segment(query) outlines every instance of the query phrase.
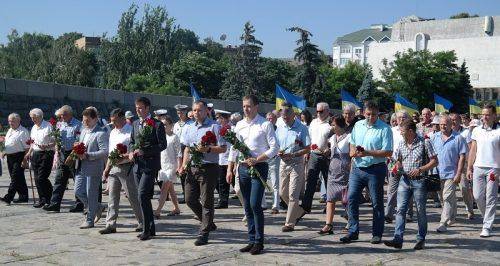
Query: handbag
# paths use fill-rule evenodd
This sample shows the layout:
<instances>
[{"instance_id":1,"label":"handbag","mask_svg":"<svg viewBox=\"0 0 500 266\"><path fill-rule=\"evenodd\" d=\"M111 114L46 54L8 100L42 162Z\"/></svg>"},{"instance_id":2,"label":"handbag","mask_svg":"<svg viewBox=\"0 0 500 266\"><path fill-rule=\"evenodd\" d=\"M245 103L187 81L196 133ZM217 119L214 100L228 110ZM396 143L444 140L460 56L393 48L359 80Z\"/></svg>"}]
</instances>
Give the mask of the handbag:
<instances>
[{"instance_id":1,"label":"handbag","mask_svg":"<svg viewBox=\"0 0 500 266\"><path fill-rule=\"evenodd\" d=\"M439 171L436 167L437 173L438 174L427 174L423 175L424 181L425 181L425 185L427 192L435 192L440 191L441 187L441 181L439 175ZM424 152L423 153L423 158L422 162L425 166L425 163L427 158L426 153L427 155L425 141L424 139L423 148Z\"/></svg>"}]
</instances>

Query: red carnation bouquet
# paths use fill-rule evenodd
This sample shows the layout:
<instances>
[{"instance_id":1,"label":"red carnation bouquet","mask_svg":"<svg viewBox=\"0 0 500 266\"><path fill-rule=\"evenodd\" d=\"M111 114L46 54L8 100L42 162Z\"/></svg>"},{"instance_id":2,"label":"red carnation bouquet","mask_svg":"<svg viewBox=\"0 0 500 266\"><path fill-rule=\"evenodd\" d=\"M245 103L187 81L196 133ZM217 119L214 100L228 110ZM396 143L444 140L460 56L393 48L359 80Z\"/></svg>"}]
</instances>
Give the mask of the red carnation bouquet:
<instances>
[{"instance_id":1,"label":"red carnation bouquet","mask_svg":"<svg viewBox=\"0 0 500 266\"><path fill-rule=\"evenodd\" d=\"M186 169L192 173L199 171L199 169L202 165L203 153L199 151L199 148L217 144L217 139L215 134L211 131L207 131L203 137L202 135L202 137L199 144L191 147L189 147L189 152L190 158L186 166ZM182 175L186 175L186 171L185 173Z\"/></svg>"},{"instance_id":2,"label":"red carnation bouquet","mask_svg":"<svg viewBox=\"0 0 500 266\"><path fill-rule=\"evenodd\" d=\"M488 177L489 181L495 182L496 178L495 180L495 174L493 170L489 173Z\"/></svg>"},{"instance_id":3,"label":"red carnation bouquet","mask_svg":"<svg viewBox=\"0 0 500 266\"><path fill-rule=\"evenodd\" d=\"M310 147L311 150L315 150L318 149L318 145L316 144L312 144Z\"/></svg>"},{"instance_id":4,"label":"red carnation bouquet","mask_svg":"<svg viewBox=\"0 0 500 266\"><path fill-rule=\"evenodd\" d=\"M121 143L118 143L113 151L109 154L108 159L110 160L111 166L116 166L121 159L123 159L123 155L126 154L128 149L127 146Z\"/></svg>"},{"instance_id":5,"label":"red carnation bouquet","mask_svg":"<svg viewBox=\"0 0 500 266\"><path fill-rule=\"evenodd\" d=\"M148 118L142 123L144 123L143 128L141 132L139 132L138 137L133 147L134 150L138 149L142 149L148 145L148 140L151 135L156 124L153 118Z\"/></svg>"},{"instance_id":6,"label":"red carnation bouquet","mask_svg":"<svg viewBox=\"0 0 500 266\"><path fill-rule=\"evenodd\" d=\"M64 164L70 167L73 167L75 162L78 158L78 155L82 155L85 154L86 150L86 148L83 142L78 142L80 143L75 143L70 154L66 159Z\"/></svg>"},{"instance_id":7,"label":"red carnation bouquet","mask_svg":"<svg viewBox=\"0 0 500 266\"><path fill-rule=\"evenodd\" d=\"M250 148L249 150L248 146L238 139L235 132L231 131L229 125L228 125L221 128L219 132L222 138L224 138L227 142L231 144L233 148L239 151L240 155L239 161L242 161L251 157ZM248 170L249 175L253 178L258 178L262 184L267 190L271 192L272 190L268 184L262 178L260 174L254 166L250 166Z\"/></svg>"},{"instance_id":8,"label":"red carnation bouquet","mask_svg":"<svg viewBox=\"0 0 500 266\"><path fill-rule=\"evenodd\" d=\"M57 150L61 150L60 149L62 145L60 128L59 128L60 126L56 119L52 117L49 121L52 127L52 132L51 130L50 136L54 138L55 144Z\"/></svg>"}]
</instances>

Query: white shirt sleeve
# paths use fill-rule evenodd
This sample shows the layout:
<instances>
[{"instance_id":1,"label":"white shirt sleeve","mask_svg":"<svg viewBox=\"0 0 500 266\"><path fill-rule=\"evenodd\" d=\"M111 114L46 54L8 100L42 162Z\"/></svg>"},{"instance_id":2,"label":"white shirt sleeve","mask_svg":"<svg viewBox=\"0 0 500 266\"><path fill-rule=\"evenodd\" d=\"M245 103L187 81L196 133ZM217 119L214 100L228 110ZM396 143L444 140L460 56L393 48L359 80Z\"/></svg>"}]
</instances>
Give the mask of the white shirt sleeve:
<instances>
[{"instance_id":1,"label":"white shirt sleeve","mask_svg":"<svg viewBox=\"0 0 500 266\"><path fill-rule=\"evenodd\" d=\"M269 149L263 153L269 158L273 158L276 154L277 155L279 151L279 147L277 141L275 132L274 128L271 123L268 122L264 123L266 136L266 137L269 147Z\"/></svg>"}]
</instances>

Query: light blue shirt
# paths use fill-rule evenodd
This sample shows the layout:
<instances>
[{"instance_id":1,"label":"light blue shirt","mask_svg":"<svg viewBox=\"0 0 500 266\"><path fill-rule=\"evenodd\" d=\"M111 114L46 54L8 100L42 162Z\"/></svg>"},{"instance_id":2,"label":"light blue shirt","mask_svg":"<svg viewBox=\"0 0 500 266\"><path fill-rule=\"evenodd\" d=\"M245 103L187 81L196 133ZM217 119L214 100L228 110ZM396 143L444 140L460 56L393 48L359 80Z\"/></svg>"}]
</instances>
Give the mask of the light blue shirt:
<instances>
[{"instance_id":1,"label":"light blue shirt","mask_svg":"<svg viewBox=\"0 0 500 266\"><path fill-rule=\"evenodd\" d=\"M72 148L74 143L78 140L80 131L82 130L82 123L78 120L73 117L69 122L69 123L64 122L60 122L61 143L64 151L71 151Z\"/></svg>"},{"instance_id":2,"label":"light blue shirt","mask_svg":"<svg viewBox=\"0 0 500 266\"><path fill-rule=\"evenodd\" d=\"M358 121L353 128L349 142L351 145L363 147L366 150L376 150L393 151L393 136L391 128L385 123L378 119L372 126L368 125L367 121L365 118L364 120ZM386 162L386 158L382 157L364 156L366 157L357 157L353 159L356 167L368 167L375 164Z\"/></svg>"},{"instance_id":3,"label":"light blue shirt","mask_svg":"<svg viewBox=\"0 0 500 266\"><path fill-rule=\"evenodd\" d=\"M460 155L465 155L467 152L467 148L466 141L460 134L456 132L452 132L451 136L445 141L443 141L442 136L442 132L436 132L432 137L432 143L435 150L437 154L438 160L438 172L441 179L451 179L455 177L458 166Z\"/></svg>"},{"instance_id":4,"label":"light blue shirt","mask_svg":"<svg viewBox=\"0 0 500 266\"><path fill-rule=\"evenodd\" d=\"M212 131L216 135L218 143L215 145L222 146L227 146L226 142L219 134L220 127L217 122L207 117L201 124L197 122L193 122L185 125L186 128L181 137L181 144L186 145L184 146L192 147L200 143L202 138L206 133L208 131ZM205 153L203 158L202 163L219 163L219 154L211 152L209 153Z\"/></svg>"},{"instance_id":5,"label":"light blue shirt","mask_svg":"<svg viewBox=\"0 0 500 266\"><path fill-rule=\"evenodd\" d=\"M295 119L291 127L290 127L284 123L279 125L276 130L276 135L281 152L282 150L285 153L292 153L300 150L304 148L310 146L311 142L309 135L308 128L299 121ZM297 145L296 140L300 141Z\"/></svg>"}]
</instances>

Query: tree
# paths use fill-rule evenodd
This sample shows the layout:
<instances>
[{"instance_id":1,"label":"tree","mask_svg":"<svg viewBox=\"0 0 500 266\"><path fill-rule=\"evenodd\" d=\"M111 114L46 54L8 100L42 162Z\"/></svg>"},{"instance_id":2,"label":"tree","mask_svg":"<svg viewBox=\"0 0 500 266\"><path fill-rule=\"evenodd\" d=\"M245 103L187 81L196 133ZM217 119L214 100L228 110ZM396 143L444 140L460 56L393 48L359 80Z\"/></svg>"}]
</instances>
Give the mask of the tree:
<instances>
[{"instance_id":1,"label":"tree","mask_svg":"<svg viewBox=\"0 0 500 266\"><path fill-rule=\"evenodd\" d=\"M360 102L366 101L366 100L375 98L374 97L376 92L375 93L376 88L375 87L374 88L372 71L370 67L366 67L366 73L361 86L358 91L357 98Z\"/></svg>"},{"instance_id":2,"label":"tree","mask_svg":"<svg viewBox=\"0 0 500 266\"><path fill-rule=\"evenodd\" d=\"M261 99L259 99L263 102L275 102L275 84L277 83L286 88L292 89L293 85L292 81L296 71L296 67L285 61L280 59L267 58L263 58L261 63L259 67L260 79L260 83L262 84Z\"/></svg>"},{"instance_id":3,"label":"tree","mask_svg":"<svg viewBox=\"0 0 500 266\"><path fill-rule=\"evenodd\" d=\"M466 12L463 12L450 16L450 19L457 19L466 18L479 17L479 15L477 14L472 15Z\"/></svg>"},{"instance_id":4,"label":"tree","mask_svg":"<svg viewBox=\"0 0 500 266\"><path fill-rule=\"evenodd\" d=\"M460 68L459 72L460 76L459 80L459 84L458 88L461 88L463 92L461 96L461 101L459 102L454 103L455 107L454 109L457 109L462 111L467 110L468 110L468 98L473 96L473 92L472 87L470 83L470 76L465 61L463 61Z\"/></svg>"},{"instance_id":5,"label":"tree","mask_svg":"<svg viewBox=\"0 0 500 266\"><path fill-rule=\"evenodd\" d=\"M332 108L341 108L340 90L343 89L350 93L352 95L357 95L358 91L362 84L366 71L366 66L353 62L349 62L342 68L335 68L328 64L324 64L320 66L319 71L321 75L325 78L325 87L330 89L324 90L324 94L323 99L330 104Z\"/></svg>"},{"instance_id":6,"label":"tree","mask_svg":"<svg viewBox=\"0 0 500 266\"><path fill-rule=\"evenodd\" d=\"M260 60L261 60L260 55L263 43L254 37L255 30L253 26L247 21L244 26L244 30L243 34L240 38L243 42L240 46L236 55L232 58L229 69L225 72L225 78L223 86L219 94L220 97L227 100L239 100L244 95L252 94L258 96L262 93L261 89L259 68Z\"/></svg>"},{"instance_id":7,"label":"tree","mask_svg":"<svg viewBox=\"0 0 500 266\"><path fill-rule=\"evenodd\" d=\"M381 72L384 81L383 85L390 94L399 93L421 108L434 106L433 94L436 93L452 101L457 108L455 110L459 112L464 112L467 110L466 106L470 92L463 86L466 83L464 74L461 74L458 65L456 64L457 58L454 51L449 51L432 53L426 50L420 51L414 51L410 49L408 51L396 53L394 61L389 63L385 60L384 67Z\"/></svg>"},{"instance_id":8,"label":"tree","mask_svg":"<svg viewBox=\"0 0 500 266\"><path fill-rule=\"evenodd\" d=\"M320 99L323 94L324 87L323 89L324 78L318 75L319 67L323 61L321 56L321 52L316 45L311 43L310 38L313 35L308 31L299 27L293 27L286 30L293 32L297 32L300 34L300 38L296 42L298 46L295 50L295 59L299 61L300 65L295 77L299 93L303 95L310 104L314 104Z\"/></svg>"}]
</instances>

